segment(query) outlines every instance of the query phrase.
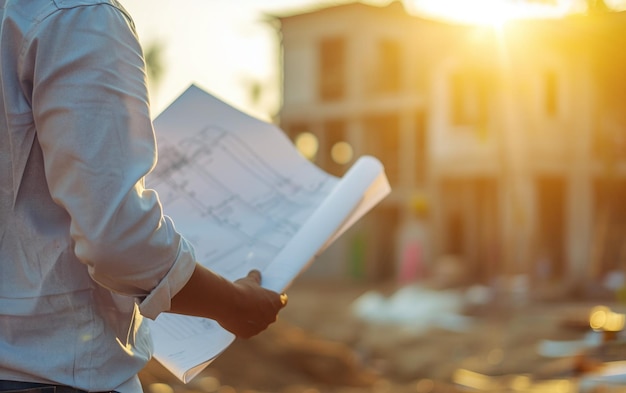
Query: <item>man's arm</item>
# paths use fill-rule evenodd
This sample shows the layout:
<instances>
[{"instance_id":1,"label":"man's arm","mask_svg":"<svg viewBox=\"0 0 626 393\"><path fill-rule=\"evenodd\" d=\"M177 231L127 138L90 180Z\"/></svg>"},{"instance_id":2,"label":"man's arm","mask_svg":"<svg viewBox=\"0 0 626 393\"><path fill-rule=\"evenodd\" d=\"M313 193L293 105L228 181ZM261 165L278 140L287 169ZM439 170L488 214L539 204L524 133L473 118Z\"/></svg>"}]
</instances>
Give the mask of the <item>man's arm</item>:
<instances>
[{"instance_id":1,"label":"man's arm","mask_svg":"<svg viewBox=\"0 0 626 393\"><path fill-rule=\"evenodd\" d=\"M192 276L185 286L172 298L170 311L174 313L204 317L216 320L223 327L239 337L248 338L257 334L264 330L276 320L276 315L286 303L279 294L261 287L261 274L255 270L251 271L248 276L238 280L233 283L205 268L197 264Z\"/></svg>"}]
</instances>

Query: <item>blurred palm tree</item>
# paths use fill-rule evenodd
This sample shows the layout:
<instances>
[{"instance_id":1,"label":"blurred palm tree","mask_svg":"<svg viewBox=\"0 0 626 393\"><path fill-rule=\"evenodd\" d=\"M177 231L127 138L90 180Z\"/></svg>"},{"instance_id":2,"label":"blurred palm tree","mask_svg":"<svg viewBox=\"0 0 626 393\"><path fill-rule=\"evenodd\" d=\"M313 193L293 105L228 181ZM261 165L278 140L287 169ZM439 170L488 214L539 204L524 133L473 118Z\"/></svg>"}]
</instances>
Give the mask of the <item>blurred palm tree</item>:
<instances>
[{"instance_id":1,"label":"blurred palm tree","mask_svg":"<svg viewBox=\"0 0 626 393\"><path fill-rule=\"evenodd\" d=\"M246 91L248 103L258 114L268 118L272 121L277 121L278 111L275 107L276 103L272 101L272 90L270 86L271 82L255 77L245 76L241 78L241 82Z\"/></svg>"},{"instance_id":2,"label":"blurred palm tree","mask_svg":"<svg viewBox=\"0 0 626 393\"><path fill-rule=\"evenodd\" d=\"M593 153L602 165L596 179L595 191L596 207L589 268L591 278L599 279L608 270L620 270L626 274L626 247L624 242L626 229L623 218L626 214L623 202L623 196L626 192L626 187L623 178L619 173L619 168L626 160L626 114L622 108L626 99L626 77L623 72L626 56L620 49L626 44L623 25L623 14L618 13L601 0L587 0L590 23L587 32L590 63L594 66L597 108L594 118L593 141Z\"/></svg>"},{"instance_id":3,"label":"blurred palm tree","mask_svg":"<svg viewBox=\"0 0 626 393\"><path fill-rule=\"evenodd\" d=\"M144 53L144 58L145 58L149 84L154 88L157 88L161 81L165 73L165 69L163 57L164 49L164 44L160 41L154 41L145 46Z\"/></svg>"}]
</instances>

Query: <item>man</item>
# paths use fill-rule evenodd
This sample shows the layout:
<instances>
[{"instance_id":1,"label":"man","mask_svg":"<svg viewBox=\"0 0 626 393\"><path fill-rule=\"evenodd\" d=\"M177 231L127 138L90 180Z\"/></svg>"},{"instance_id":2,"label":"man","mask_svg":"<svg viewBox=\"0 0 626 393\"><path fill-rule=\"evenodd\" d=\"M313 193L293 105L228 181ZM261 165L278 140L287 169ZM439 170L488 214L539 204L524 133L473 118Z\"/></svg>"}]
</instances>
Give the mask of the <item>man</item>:
<instances>
[{"instance_id":1,"label":"man","mask_svg":"<svg viewBox=\"0 0 626 393\"><path fill-rule=\"evenodd\" d=\"M213 318L240 338L255 335L272 323L283 306L279 294L261 288L258 271L232 283L196 264L191 245L177 232L172 221L163 215L157 193L144 187L143 178L155 164L156 152L146 88L144 61L131 18L116 0L0 0L0 391L34 389L43 391L53 384L58 392L96 391L141 392L137 374L151 356L151 342L142 316L154 319L163 311Z\"/></svg>"}]
</instances>

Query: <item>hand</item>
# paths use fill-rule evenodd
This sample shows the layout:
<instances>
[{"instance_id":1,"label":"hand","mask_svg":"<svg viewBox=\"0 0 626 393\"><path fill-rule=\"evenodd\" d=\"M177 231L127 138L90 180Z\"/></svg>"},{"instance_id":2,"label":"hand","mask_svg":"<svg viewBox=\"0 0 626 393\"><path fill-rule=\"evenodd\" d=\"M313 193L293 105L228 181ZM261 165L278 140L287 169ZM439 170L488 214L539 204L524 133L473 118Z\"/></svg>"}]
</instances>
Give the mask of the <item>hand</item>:
<instances>
[{"instance_id":1,"label":"hand","mask_svg":"<svg viewBox=\"0 0 626 393\"><path fill-rule=\"evenodd\" d=\"M287 303L287 297L261 287L261 275L259 271L251 270L247 276L236 281L234 283L196 263L194 271L188 282L182 288L171 300L170 312L213 319L227 330L241 338L249 338L261 332L276 320L277 314Z\"/></svg>"},{"instance_id":2,"label":"hand","mask_svg":"<svg viewBox=\"0 0 626 393\"><path fill-rule=\"evenodd\" d=\"M220 325L234 334L238 337L245 338L249 338L265 330L271 323L275 322L279 311L287 304L287 297L261 287L261 273L257 270L252 270L246 277L239 279L234 282L235 291L233 296L234 298L227 302L231 306L218 321Z\"/></svg>"}]
</instances>

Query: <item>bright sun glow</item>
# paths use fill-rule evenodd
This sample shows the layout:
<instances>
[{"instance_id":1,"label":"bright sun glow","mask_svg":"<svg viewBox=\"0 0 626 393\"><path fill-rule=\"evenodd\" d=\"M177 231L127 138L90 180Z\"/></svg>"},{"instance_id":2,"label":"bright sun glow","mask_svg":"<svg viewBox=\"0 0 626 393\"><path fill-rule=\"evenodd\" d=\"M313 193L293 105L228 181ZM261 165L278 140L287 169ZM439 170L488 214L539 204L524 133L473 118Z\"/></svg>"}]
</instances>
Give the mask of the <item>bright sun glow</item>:
<instances>
[{"instance_id":1,"label":"bright sun glow","mask_svg":"<svg viewBox=\"0 0 626 393\"><path fill-rule=\"evenodd\" d=\"M514 19L540 17L557 17L562 16L571 10L572 0L565 1L561 0L527 2L529 1L503 0L412 0L411 4L417 12L448 21L460 23L499 26L510 20Z\"/></svg>"}]
</instances>

